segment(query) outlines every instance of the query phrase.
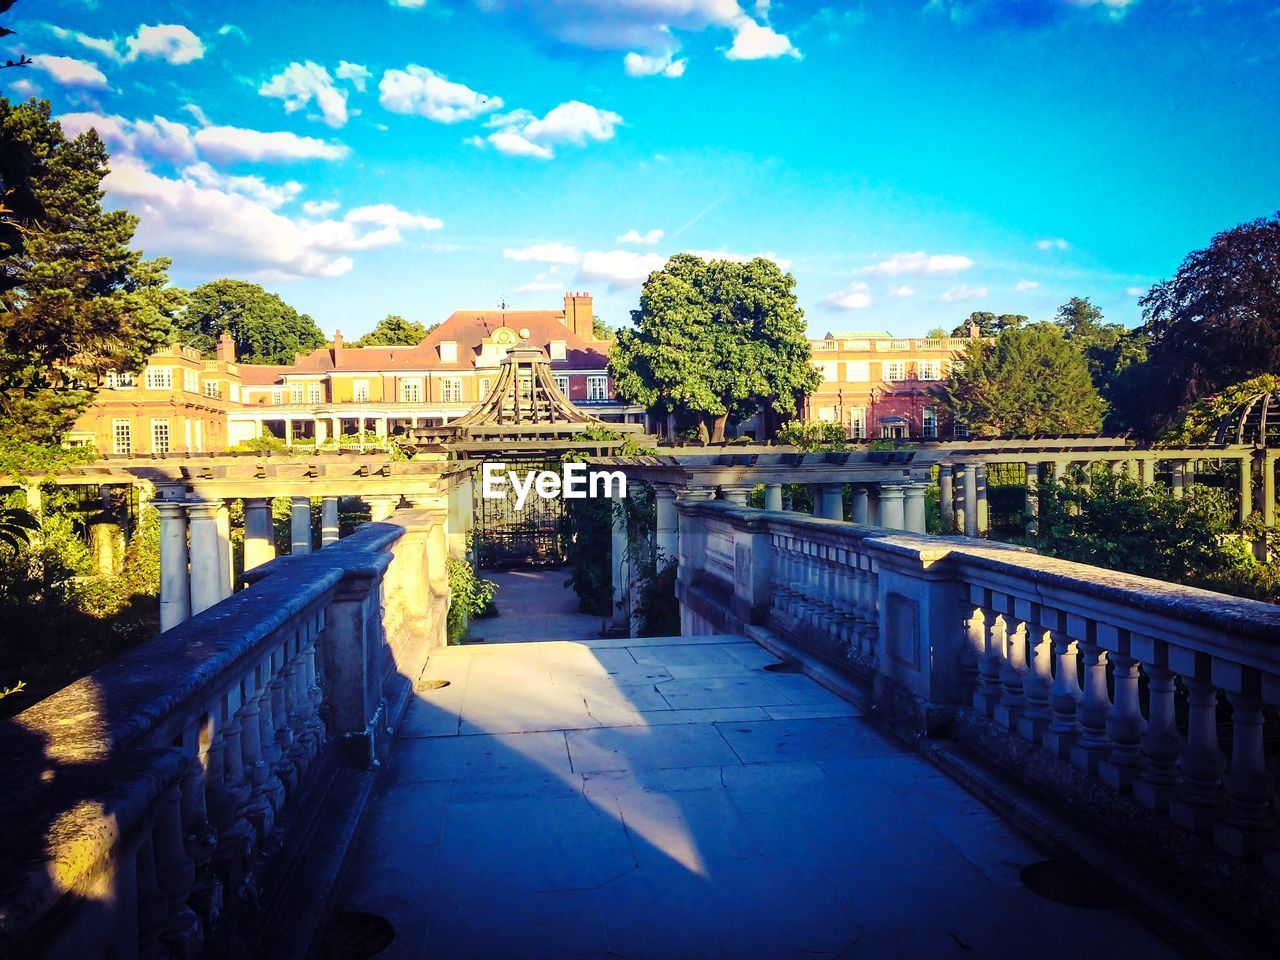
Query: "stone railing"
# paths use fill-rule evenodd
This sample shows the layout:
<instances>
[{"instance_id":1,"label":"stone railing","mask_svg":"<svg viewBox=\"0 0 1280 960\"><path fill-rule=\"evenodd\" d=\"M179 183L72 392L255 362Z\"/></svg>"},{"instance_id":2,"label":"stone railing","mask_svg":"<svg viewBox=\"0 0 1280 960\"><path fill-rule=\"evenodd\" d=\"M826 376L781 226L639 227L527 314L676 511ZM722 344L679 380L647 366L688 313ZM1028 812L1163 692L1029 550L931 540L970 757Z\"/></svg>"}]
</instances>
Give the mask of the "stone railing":
<instances>
[{"instance_id":1,"label":"stone railing","mask_svg":"<svg viewBox=\"0 0 1280 960\"><path fill-rule=\"evenodd\" d=\"M1229 862L1263 862L1273 878L1280 879L1275 763L1263 744L1264 713L1280 707L1280 607L1036 555L1028 551L968 539L919 536L778 512L741 509L722 502L680 502L679 594L684 632L770 632L870 683L876 709L917 735L969 735L979 748L1025 771L1037 764L1055 794L1072 778L1087 806L1103 786L1146 818L1212 842L1202 848Z\"/></svg>"},{"instance_id":2,"label":"stone railing","mask_svg":"<svg viewBox=\"0 0 1280 960\"><path fill-rule=\"evenodd\" d=\"M0 731L5 759L0 811L7 826L0 883L0 955L54 957L195 955L256 898L268 855L289 843L290 825L336 774L341 754L359 766L369 766L432 647L443 642L448 601L443 510L403 510L311 555L281 558L251 571L252 585L29 708Z\"/></svg>"}]
</instances>

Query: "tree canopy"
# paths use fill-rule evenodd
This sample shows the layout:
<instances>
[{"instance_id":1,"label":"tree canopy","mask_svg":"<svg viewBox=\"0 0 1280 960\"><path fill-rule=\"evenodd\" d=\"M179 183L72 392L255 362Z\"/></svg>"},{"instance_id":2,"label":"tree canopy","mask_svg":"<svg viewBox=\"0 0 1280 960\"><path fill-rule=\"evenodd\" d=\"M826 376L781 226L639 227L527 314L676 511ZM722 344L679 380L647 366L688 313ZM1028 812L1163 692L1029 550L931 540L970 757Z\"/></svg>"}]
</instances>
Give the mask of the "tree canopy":
<instances>
[{"instance_id":1,"label":"tree canopy","mask_svg":"<svg viewBox=\"0 0 1280 960\"><path fill-rule=\"evenodd\" d=\"M993 343L975 340L969 346L967 355L953 369L951 383L941 390L957 421L966 423L974 436L1096 433L1100 430L1105 405L1094 386L1083 354L1052 323L1006 328Z\"/></svg>"},{"instance_id":2,"label":"tree canopy","mask_svg":"<svg viewBox=\"0 0 1280 960\"><path fill-rule=\"evenodd\" d=\"M146 260L130 247L138 219L125 212L103 210L101 183L108 171L106 148L94 130L69 140L51 116L49 102L32 100L15 105L0 97L0 176L8 210L0 261L0 434L11 440L44 443L57 442L91 400L97 380L108 371L137 369L148 354L167 338L180 293L167 285L167 259Z\"/></svg>"},{"instance_id":3,"label":"tree canopy","mask_svg":"<svg viewBox=\"0 0 1280 960\"><path fill-rule=\"evenodd\" d=\"M970 314L969 318L952 330L950 337L968 337L972 326L977 324L979 336L988 338L997 336L1005 329L1021 327L1029 321L1025 315L1004 314L998 315L990 312L976 311Z\"/></svg>"},{"instance_id":4,"label":"tree canopy","mask_svg":"<svg viewBox=\"0 0 1280 960\"><path fill-rule=\"evenodd\" d=\"M420 323L409 321L398 315L388 315L370 331L355 342L356 347L387 345L416 345L426 338L439 324L434 324L429 327Z\"/></svg>"},{"instance_id":5,"label":"tree canopy","mask_svg":"<svg viewBox=\"0 0 1280 960\"><path fill-rule=\"evenodd\" d=\"M1129 331L1122 324L1105 322L1102 311L1087 298L1073 297L1058 309L1054 323L1062 332L1065 339L1079 349L1085 357L1094 386L1107 404L1106 427L1108 431L1122 431L1133 426L1132 412L1139 393L1145 386L1139 386L1134 375L1135 367L1146 361L1148 337L1142 329Z\"/></svg>"},{"instance_id":6,"label":"tree canopy","mask_svg":"<svg viewBox=\"0 0 1280 960\"><path fill-rule=\"evenodd\" d=\"M223 331L229 332L235 344L237 357L242 363L287 364L293 362L296 354L308 352L325 344L326 338L312 319L306 314L300 314L278 296L253 283L231 279L219 279L200 286L189 292L187 307L175 324L180 338L203 353L212 353Z\"/></svg>"},{"instance_id":7,"label":"tree canopy","mask_svg":"<svg viewBox=\"0 0 1280 960\"><path fill-rule=\"evenodd\" d=\"M1168 423L1180 406L1257 375L1280 370L1280 212L1240 225L1216 235L1207 248L1189 253L1173 278L1156 284L1140 302L1143 308L1154 382L1162 384L1155 408L1149 412L1152 426Z\"/></svg>"},{"instance_id":8,"label":"tree canopy","mask_svg":"<svg viewBox=\"0 0 1280 960\"><path fill-rule=\"evenodd\" d=\"M757 258L745 263L718 260L706 261L692 254L678 254L645 281L639 310L633 312L634 329L621 331L610 353L609 368L618 392L624 399L668 412L686 412L707 425L713 443L723 440L727 418L750 418L763 404L783 414L797 412L797 398L815 390L820 379L812 364L803 315L796 302L793 278L770 260Z\"/></svg>"}]
</instances>

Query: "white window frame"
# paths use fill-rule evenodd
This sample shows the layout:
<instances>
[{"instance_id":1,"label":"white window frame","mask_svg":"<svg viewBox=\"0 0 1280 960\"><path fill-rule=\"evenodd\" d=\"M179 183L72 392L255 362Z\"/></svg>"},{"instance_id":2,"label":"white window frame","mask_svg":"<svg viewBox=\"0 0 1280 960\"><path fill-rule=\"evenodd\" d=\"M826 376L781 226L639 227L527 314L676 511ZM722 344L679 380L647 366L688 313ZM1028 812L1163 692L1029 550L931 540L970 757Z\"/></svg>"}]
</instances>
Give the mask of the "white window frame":
<instances>
[{"instance_id":1,"label":"white window frame","mask_svg":"<svg viewBox=\"0 0 1280 960\"><path fill-rule=\"evenodd\" d=\"M554 381L556 386L566 397L569 395L570 383L570 376L562 374L555 374Z\"/></svg>"},{"instance_id":2,"label":"white window frame","mask_svg":"<svg viewBox=\"0 0 1280 960\"><path fill-rule=\"evenodd\" d=\"M835 361L823 361L815 363L822 377L824 382L832 383L839 381L839 363Z\"/></svg>"},{"instance_id":3,"label":"white window frame","mask_svg":"<svg viewBox=\"0 0 1280 960\"><path fill-rule=\"evenodd\" d=\"M440 341L439 348L440 361L443 363L456 363L458 354L458 346L456 341Z\"/></svg>"},{"instance_id":4,"label":"white window frame","mask_svg":"<svg viewBox=\"0 0 1280 960\"><path fill-rule=\"evenodd\" d=\"M297 405L303 404L305 396L305 385L301 382L297 382L289 385L290 395L290 403Z\"/></svg>"},{"instance_id":5,"label":"white window frame","mask_svg":"<svg viewBox=\"0 0 1280 960\"><path fill-rule=\"evenodd\" d=\"M353 386L353 402L364 403L369 402L369 394L370 382L367 380L355 380Z\"/></svg>"},{"instance_id":6,"label":"white window frame","mask_svg":"<svg viewBox=\"0 0 1280 960\"><path fill-rule=\"evenodd\" d=\"M444 377L440 379L440 386L441 402L450 403L459 403L463 401L462 388L462 379L458 377Z\"/></svg>"},{"instance_id":7,"label":"white window frame","mask_svg":"<svg viewBox=\"0 0 1280 960\"><path fill-rule=\"evenodd\" d=\"M128 455L132 453L132 420L128 418L114 418L112 422L112 453L118 455Z\"/></svg>"},{"instance_id":8,"label":"white window frame","mask_svg":"<svg viewBox=\"0 0 1280 960\"><path fill-rule=\"evenodd\" d=\"M323 385L318 381L311 381L308 386L308 402L314 404L319 404L324 402Z\"/></svg>"},{"instance_id":9,"label":"white window frame","mask_svg":"<svg viewBox=\"0 0 1280 960\"><path fill-rule=\"evenodd\" d=\"M846 382L857 383L870 382L871 377L869 361L846 361Z\"/></svg>"},{"instance_id":10,"label":"white window frame","mask_svg":"<svg viewBox=\"0 0 1280 960\"><path fill-rule=\"evenodd\" d=\"M586 398L589 401L603 401L608 399L608 379L607 375L587 375Z\"/></svg>"},{"instance_id":11,"label":"white window frame","mask_svg":"<svg viewBox=\"0 0 1280 960\"><path fill-rule=\"evenodd\" d=\"M565 361L567 342L562 340L552 340L550 343L550 359L553 361Z\"/></svg>"},{"instance_id":12,"label":"white window frame","mask_svg":"<svg viewBox=\"0 0 1280 960\"><path fill-rule=\"evenodd\" d=\"M482 400L488 397L492 389L492 378L484 377L479 379L479 398Z\"/></svg>"},{"instance_id":13,"label":"white window frame","mask_svg":"<svg viewBox=\"0 0 1280 960\"><path fill-rule=\"evenodd\" d=\"M885 361L883 364L883 378L885 381L894 382L906 380L906 361L896 360L898 361Z\"/></svg>"},{"instance_id":14,"label":"white window frame","mask_svg":"<svg viewBox=\"0 0 1280 960\"><path fill-rule=\"evenodd\" d=\"M922 360L917 362L917 379L921 381L937 381L941 379L942 375L942 362L939 360Z\"/></svg>"},{"instance_id":15,"label":"white window frame","mask_svg":"<svg viewBox=\"0 0 1280 960\"><path fill-rule=\"evenodd\" d=\"M866 417L867 411L865 407L855 407L850 410L849 435L851 439L867 439L866 422Z\"/></svg>"},{"instance_id":16,"label":"white window frame","mask_svg":"<svg viewBox=\"0 0 1280 960\"><path fill-rule=\"evenodd\" d=\"M932 406L926 406L922 412L922 424L921 437L928 439L938 439L938 412L936 407Z\"/></svg>"},{"instance_id":17,"label":"white window frame","mask_svg":"<svg viewBox=\"0 0 1280 960\"><path fill-rule=\"evenodd\" d=\"M200 375L197 370L183 369L183 382L185 391L191 393L198 394L201 392Z\"/></svg>"},{"instance_id":18,"label":"white window frame","mask_svg":"<svg viewBox=\"0 0 1280 960\"><path fill-rule=\"evenodd\" d=\"M221 385L219 381L209 380L204 383L204 388L203 392L205 397L216 399L221 399Z\"/></svg>"},{"instance_id":19,"label":"white window frame","mask_svg":"<svg viewBox=\"0 0 1280 960\"><path fill-rule=\"evenodd\" d=\"M173 385L172 368L168 367L158 367L154 368L148 367L146 373L146 390L171 390Z\"/></svg>"},{"instance_id":20,"label":"white window frame","mask_svg":"<svg viewBox=\"0 0 1280 960\"><path fill-rule=\"evenodd\" d=\"M170 423L168 418L151 418L151 448L153 453L168 453L171 449L171 440Z\"/></svg>"},{"instance_id":21,"label":"white window frame","mask_svg":"<svg viewBox=\"0 0 1280 960\"><path fill-rule=\"evenodd\" d=\"M816 408L817 420L822 423L835 423L837 419L837 414L835 406L824 406Z\"/></svg>"},{"instance_id":22,"label":"white window frame","mask_svg":"<svg viewBox=\"0 0 1280 960\"><path fill-rule=\"evenodd\" d=\"M283 388L271 388L271 405L282 405L284 401L284 393Z\"/></svg>"},{"instance_id":23,"label":"white window frame","mask_svg":"<svg viewBox=\"0 0 1280 960\"><path fill-rule=\"evenodd\" d=\"M402 380L400 383L400 401L404 403L422 403L422 385L420 381L416 380Z\"/></svg>"}]
</instances>

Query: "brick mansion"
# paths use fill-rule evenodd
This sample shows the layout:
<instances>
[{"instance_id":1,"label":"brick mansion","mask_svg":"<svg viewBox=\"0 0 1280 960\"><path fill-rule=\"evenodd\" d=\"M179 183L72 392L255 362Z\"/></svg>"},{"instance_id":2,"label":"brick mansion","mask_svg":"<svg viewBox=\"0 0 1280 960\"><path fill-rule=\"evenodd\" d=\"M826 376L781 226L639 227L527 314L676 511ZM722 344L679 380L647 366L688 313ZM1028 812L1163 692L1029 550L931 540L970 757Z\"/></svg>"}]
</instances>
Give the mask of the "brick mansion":
<instances>
[{"instance_id":1,"label":"brick mansion","mask_svg":"<svg viewBox=\"0 0 1280 960\"><path fill-rule=\"evenodd\" d=\"M465 414L490 391L507 350L523 341L540 348L549 360L557 385L575 403L606 422L646 423L652 432L668 432L669 424L618 398L607 368L610 342L594 335L592 297L586 293L568 293L561 310L457 310L417 345L350 347L337 332L331 343L282 366L238 363L231 338L224 333L212 358L180 343L157 350L138 373L109 375L67 439L70 443L91 446L104 455L128 456L218 452L271 436L290 446L375 441L418 427L440 426ZM823 376L821 386L806 402L804 418L841 424L850 438L938 438L951 436L935 391L967 341L963 338L899 339L887 333L830 333L811 342L814 363Z\"/></svg>"}]
</instances>

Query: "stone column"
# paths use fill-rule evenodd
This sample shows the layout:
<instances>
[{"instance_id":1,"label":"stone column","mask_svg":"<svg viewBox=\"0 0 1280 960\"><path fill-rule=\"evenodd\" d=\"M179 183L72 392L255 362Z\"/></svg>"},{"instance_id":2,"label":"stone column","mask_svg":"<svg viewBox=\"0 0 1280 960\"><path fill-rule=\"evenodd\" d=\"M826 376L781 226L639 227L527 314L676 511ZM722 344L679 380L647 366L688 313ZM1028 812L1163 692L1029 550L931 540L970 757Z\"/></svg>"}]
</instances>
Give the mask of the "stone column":
<instances>
[{"instance_id":1,"label":"stone column","mask_svg":"<svg viewBox=\"0 0 1280 960\"><path fill-rule=\"evenodd\" d=\"M880 507L879 526L891 529L900 530L906 529L904 505L904 493L905 485L899 484L882 484L880 486Z\"/></svg>"},{"instance_id":2,"label":"stone column","mask_svg":"<svg viewBox=\"0 0 1280 960\"><path fill-rule=\"evenodd\" d=\"M1263 501L1262 506L1264 521L1267 526L1273 526L1276 522L1276 470L1277 458L1275 454L1268 452L1263 452L1263 481L1262 485Z\"/></svg>"},{"instance_id":3,"label":"stone column","mask_svg":"<svg viewBox=\"0 0 1280 960\"><path fill-rule=\"evenodd\" d=\"M224 502L218 509L216 517L219 557L219 583L222 598L230 597L234 591L233 559L230 547L230 526L229 509Z\"/></svg>"},{"instance_id":4,"label":"stone column","mask_svg":"<svg viewBox=\"0 0 1280 960\"><path fill-rule=\"evenodd\" d=\"M1184 495L1184 490L1186 483L1186 466L1185 461L1176 460L1171 462L1171 491L1174 498L1181 499Z\"/></svg>"},{"instance_id":5,"label":"stone column","mask_svg":"<svg viewBox=\"0 0 1280 960\"><path fill-rule=\"evenodd\" d=\"M339 537L339 515L338 510L339 498L335 496L327 496L322 499L321 514L321 547L327 546L338 541Z\"/></svg>"},{"instance_id":6,"label":"stone column","mask_svg":"<svg viewBox=\"0 0 1280 960\"><path fill-rule=\"evenodd\" d=\"M319 446L326 442L327 438L328 421L318 418L314 421L315 439L316 446Z\"/></svg>"},{"instance_id":7,"label":"stone column","mask_svg":"<svg viewBox=\"0 0 1280 960\"><path fill-rule=\"evenodd\" d=\"M1152 457L1146 457L1141 460L1140 465L1140 475L1143 486L1148 488L1154 485L1155 481L1155 476L1156 460Z\"/></svg>"},{"instance_id":8,"label":"stone column","mask_svg":"<svg viewBox=\"0 0 1280 960\"><path fill-rule=\"evenodd\" d=\"M1190 459L1184 462L1184 487L1189 488L1196 483L1197 459Z\"/></svg>"},{"instance_id":9,"label":"stone column","mask_svg":"<svg viewBox=\"0 0 1280 960\"><path fill-rule=\"evenodd\" d=\"M939 466L939 497L941 534L948 535L956 532L956 520L954 478L954 471L951 464L944 463Z\"/></svg>"},{"instance_id":10,"label":"stone column","mask_svg":"<svg viewBox=\"0 0 1280 960\"><path fill-rule=\"evenodd\" d=\"M222 600L221 554L219 543L217 514L222 501L192 501L187 503L187 512L190 536L190 599L192 615L198 614Z\"/></svg>"},{"instance_id":11,"label":"stone column","mask_svg":"<svg viewBox=\"0 0 1280 960\"><path fill-rule=\"evenodd\" d=\"M678 517L675 506L675 491L667 484L655 484L654 489L656 518L655 527L655 544L660 560L676 560L678 549Z\"/></svg>"},{"instance_id":12,"label":"stone column","mask_svg":"<svg viewBox=\"0 0 1280 960\"><path fill-rule=\"evenodd\" d=\"M187 522L184 505L179 502L157 500L154 504L160 516L160 631L165 631L189 619L191 615L190 583L188 569Z\"/></svg>"},{"instance_id":13,"label":"stone column","mask_svg":"<svg viewBox=\"0 0 1280 960\"><path fill-rule=\"evenodd\" d=\"M866 486L858 485L853 487L852 498L852 522L856 524L869 525L869 494Z\"/></svg>"},{"instance_id":14,"label":"stone column","mask_svg":"<svg viewBox=\"0 0 1280 960\"><path fill-rule=\"evenodd\" d=\"M964 535L975 539L979 535L978 514L978 482L977 477L978 465L974 463L966 463L963 467L962 487Z\"/></svg>"},{"instance_id":15,"label":"stone column","mask_svg":"<svg viewBox=\"0 0 1280 960\"><path fill-rule=\"evenodd\" d=\"M912 483L904 486L904 511L905 529L912 533L925 534L927 529L926 514L926 485L922 483Z\"/></svg>"},{"instance_id":16,"label":"stone column","mask_svg":"<svg viewBox=\"0 0 1280 960\"><path fill-rule=\"evenodd\" d=\"M612 623L614 627L629 629L631 620L629 607L630 563L627 553L628 541L625 502L625 498L621 493L615 492L612 499L611 572L613 607Z\"/></svg>"},{"instance_id":17,"label":"stone column","mask_svg":"<svg viewBox=\"0 0 1280 960\"><path fill-rule=\"evenodd\" d=\"M245 525L244 548L244 570L250 570L275 558L275 547L274 530L271 501L264 498L256 498L244 500Z\"/></svg>"},{"instance_id":18,"label":"stone column","mask_svg":"<svg viewBox=\"0 0 1280 960\"><path fill-rule=\"evenodd\" d=\"M977 499L976 517L978 533L979 536L985 536L989 529L989 508L987 492L987 464L979 464L977 468L977 483L976 487Z\"/></svg>"},{"instance_id":19,"label":"stone column","mask_svg":"<svg viewBox=\"0 0 1280 960\"><path fill-rule=\"evenodd\" d=\"M289 417L284 417L284 429L286 446L291 448L293 440L293 419Z\"/></svg>"},{"instance_id":20,"label":"stone column","mask_svg":"<svg viewBox=\"0 0 1280 960\"><path fill-rule=\"evenodd\" d=\"M735 506L744 508L750 506L750 499L754 486L749 484L727 485L722 484L720 488L723 499Z\"/></svg>"},{"instance_id":21,"label":"stone column","mask_svg":"<svg viewBox=\"0 0 1280 960\"><path fill-rule=\"evenodd\" d=\"M310 497L301 496L291 497L291 555L300 555L310 553L312 549L312 530Z\"/></svg>"},{"instance_id":22,"label":"stone column","mask_svg":"<svg viewBox=\"0 0 1280 960\"><path fill-rule=\"evenodd\" d=\"M1242 525L1249 517L1253 508L1253 495L1251 461L1251 455L1246 455L1238 459L1239 467L1238 489L1239 503L1239 521Z\"/></svg>"},{"instance_id":23,"label":"stone column","mask_svg":"<svg viewBox=\"0 0 1280 960\"><path fill-rule=\"evenodd\" d=\"M782 484L766 484L765 488L764 509L771 511L783 511Z\"/></svg>"},{"instance_id":24,"label":"stone column","mask_svg":"<svg viewBox=\"0 0 1280 960\"><path fill-rule=\"evenodd\" d=\"M1029 462L1026 467L1025 531L1028 536L1037 536L1039 528L1039 463Z\"/></svg>"},{"instance_id":25,"label":"stone column","mask_svg":"<svg viewBox=\"0 0 1280 960\"><path fill-rule=\"evenodd\" d=\"M844 521L844 514L842 485L838 483L821 484L817 489L820 500L818 514L821 518Z\"/></svg>"},{"instance_id":26,"label":"stone column","mask_svg":"<svg viewBox=\"0 0 1280 960\"><path fill-rule=\"evenodd\" d=\"M384 495L374 496L370 495L362 498L366 505L370 508L371 522L381 522L389 519L399 504L400 497L396 495Z\"/></svg>"}]
</instances>

